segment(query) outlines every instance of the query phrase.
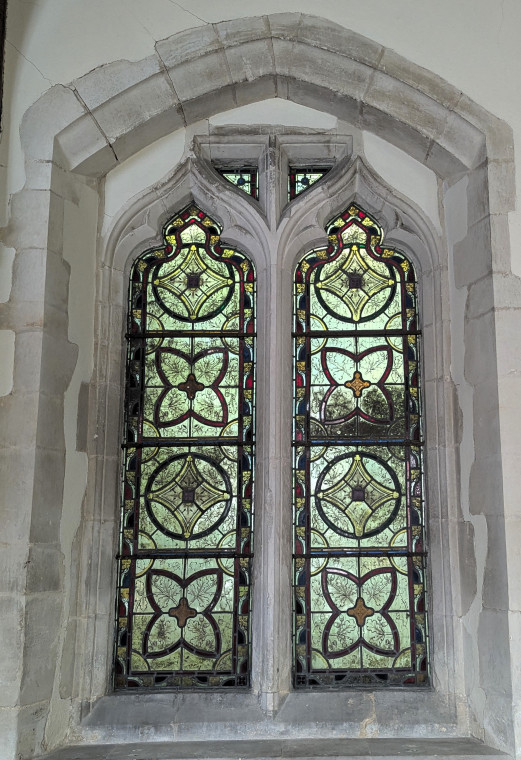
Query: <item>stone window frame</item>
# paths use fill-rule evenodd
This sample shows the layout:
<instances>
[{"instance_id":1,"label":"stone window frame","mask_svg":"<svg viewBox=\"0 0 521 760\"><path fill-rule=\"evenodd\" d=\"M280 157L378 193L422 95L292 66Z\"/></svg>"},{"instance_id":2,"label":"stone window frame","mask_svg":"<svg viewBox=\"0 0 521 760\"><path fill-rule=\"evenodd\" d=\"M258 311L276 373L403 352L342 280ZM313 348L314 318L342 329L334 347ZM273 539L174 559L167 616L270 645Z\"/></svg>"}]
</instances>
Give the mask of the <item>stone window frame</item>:
<instances>
[{"instance_id":1,"label":"stone window frame","mask_svg":"<svg viewBox=\"0 0 521 760\"><path fill-rule=\"evenodd\" d=\"M401 249L416 267L425 345L433 347L423 375L427 410L443 405L444 394L436 387L444 354L440 328L440 296L442 283L432 275L435 270L447 271L440 263L440 250L432 224L416 208L376 176L362 156L353 152L362 139L355 129L350 134L293 132L272 128L259 137L260 128L253 126L241 130L215 129L209 137L195 136L192 149L165 184L144 195L125 214L124 228L117 225L107 245L102 267L105 292L120 294L120 300L110 297L110 325L98 327L109 338L105 355L98 358L102 374L110 367L110 377L99 378L96 385L123 388L124 358L116 359L126 319L126 291L131 264L144 250L160 243L160 231L167 220L191 200L223 225L222 239L244 251L254 262L258 275L257 328L257 420L255 557L253 564L253 630L252 689L237 709L237 694L178 692L170 698L181 707L180 724L183 712L203 712L216 702L228 707L248 726L260 718L292 724L305 702L313 701L316 722L325 723L329 714L344 713L340 726L353 720L373 722L400 736L405 723L417 724L420 705L423 731L430 736L440 723L454 733L458 724L456 684L464 679L462 673L451 680L447 665L453 656L451 626L431 625L432 689L343 690L310 692L292 689L291 662L291 581L291 514L284 515L283 504L291 504L291 395L272 394L266 373L269 366L279 367L275 387L283 387L283 377L291 377L292 284L295 265L306 251L326 244L325 226L330 218L354 202L376 217L384 228L386 244ZM447 481L427 474L443 471L439 424L447 412L443 409L427 415L426 477L431 508L429 518L429 555L435 577L444 577L449 571L446 533L435 528L443 519L438 507L447 502ZM144 702L152 708L166 696L150 689L136 701L130 690L102 697L84 721L86 735L106 724L109 714L117 725L123 713L132 725L137 724ZM286 173L289 160L332 158L337 163L321 182L288 205ZM259 204L221 178L211 165L224 159L259 163ZM97 694L110 691L113 649L101 638L91 656L98 669ZM119 456L100 459L99 481L105 484L103 512L109 512L119 496L114 495ZM452 600L443 587L434 587L431 616L444 621L452 617ZM106 426L103 449L116 453L121 421ZM106 620L106 637L111 643L110 609L98 609L99 618ZM102 599L110 598L109 579L115 589L113 570L102 585ZM103 555L114 551L114 536L105 536ZM215 717L217 736L231 718ZM352 709L353 690L362 706ZM280 558L281 574L271 558ZM117 409L117 393L109 405ZM198 730L193 724L187 732L187 736ZM277 188L271 196L265 188ZM294 726L287 731L297 736Z\"/></svg>"},{"instance_id":2,"label":"stone window frame","mask_svg":"<svg viewBox=\"0 0 521 760\"><path fill-rule=\"evenodd\" d=\"M105 647L111 622L98 611L109 607L97 579L111 576L114 553L102 551L101 534L114 534L114 501L118 484L99 479L100 462L119 461L110 437L119 427L119 388L98 377L79 390L79 407L89 410L87 426L80 421L75 450L69 450L62 422L67 392L77 361L77 349L68 338L68 277L64 232L72 225L79 236L98 227L98 198L103 198L103 178L114 166L168 133L235 106L276 96L319 109L383 138L433 170L438 177L445 235L437 241L443 255L439 270L449 287L440 293L440 327L448 357L443 358L451 373L433 379L447 412L439 430L445 473L458 497L439 518L448 530L451 572L441 584L455 600L456 660L466 671L451 708L438 726L425 725L428 708L416 700L391 723L393 712L376 705L374 694L362 694L355 709L347 696L313 714L322 732L333 729L346 736L368 736L380 730L401 736L475 736L510 753L521 733L521 684L511 682L511 667L520 635L516 540L504 531L507 520L516 521L517 430L511 424L514 387L512 344L519 338L516 309L521 305L516 279L511 270L508 213L515 205L512 134L508 126L444 81L368 39L328 21L296 12L241 19L185 31L159 43L147 60L104 65L68 86L55 86L27 111L20 132L26 163L26 185L12 197L10 221L3 240L17 251L11 303L2 309L6 328L16 331L14 388L4 405L8 468L25 467L25 480L8 480L3 495L11 504L28 505L15 540L30 549L17 552L15 564L23 592L13 591L13 604L22 609L27 631L39 630L39 648L33 648L28 634L17 649L18 706L12 713L24 752L69 741L131 741L133 737L155 738L172 721L189 732L192 705L188 694L174 706L170 697L158 695L150 705L128 695L124 711L117 697L104 697L108 675L91 653ZM60 533L66 458L77 455L88 460L87 486L75 540L70 539L70 526ZM116 278L109 284L101 278L97 306L101 315L95 353L106 350L107 336L122 325L112 305L121 299ZM123 234L130 251L138 240L130 221L136 206L121 215L108 236L110 245ZM267 690L263 711L237 701L233 719L260 719L275 712L273 693ZM381 221L405 252L411 229L395 228L396 212L385 188L384 205L389 204L390 222ZM270 727L297 726L301 713L286 700ZM44 273L28 304L22 285L32 272L35 259L41 259ZM226 235L243 240L246 227L222 213ZM219 699L207 700L207 716L224 724ZM188 200L193 196L186 164L176 174ZM378 215L379 206L369 185L364 206ZM201 172L199 195L211 194L212 181ZM141 225L150 241L158 228L147 224L144 204ZM109 513L102 510L104 489L113 494ZM182 205L174 197L161 201L162 211ZM294 245L316 242L302 229ZM33 419L20 428L21 409ZM36 655L43 648L50 653L44 663ZM362 169L352 181L355 198ZM84 199L81 220L77 212L78 197ZM114 730L123 711L127 723ZM47 624L43 630L39 618L45 609ZM64 572L45 572L49 563ZM101 272L103 240L97 254ZM249 215L258 239L263 235ZM45 477L52 465L54 478Z\"/></svg>"}]
</instances>

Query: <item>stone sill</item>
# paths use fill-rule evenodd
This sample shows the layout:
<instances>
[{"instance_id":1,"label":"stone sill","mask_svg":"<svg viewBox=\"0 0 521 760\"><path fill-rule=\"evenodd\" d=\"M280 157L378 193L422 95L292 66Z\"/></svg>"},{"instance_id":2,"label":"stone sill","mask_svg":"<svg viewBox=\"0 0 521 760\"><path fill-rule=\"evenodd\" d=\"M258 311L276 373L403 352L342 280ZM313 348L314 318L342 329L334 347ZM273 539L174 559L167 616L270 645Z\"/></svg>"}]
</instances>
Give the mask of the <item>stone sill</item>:
<instances>
[{"instance_id":1,"label":"stone sill","mask_svg":"<svg viewBox=\"0 0 521 760\"><path fill-rule=\"evenodd\" d=\"M124 744L78 745L60 749L39 760L187 760L195 758L210 758L217 760L247 759L266 760L273 758L290 758L294 760L313 760L317 758L335 758L339 760L365 760L369 758L384 758L388 760L398 760L409 757L428 760L439 757L449 760L497 760L511 756L469 738L433 739L386 739L382 738L362 739L294 739L218 740L140 743Z\"/></svg>"}]
</instances>

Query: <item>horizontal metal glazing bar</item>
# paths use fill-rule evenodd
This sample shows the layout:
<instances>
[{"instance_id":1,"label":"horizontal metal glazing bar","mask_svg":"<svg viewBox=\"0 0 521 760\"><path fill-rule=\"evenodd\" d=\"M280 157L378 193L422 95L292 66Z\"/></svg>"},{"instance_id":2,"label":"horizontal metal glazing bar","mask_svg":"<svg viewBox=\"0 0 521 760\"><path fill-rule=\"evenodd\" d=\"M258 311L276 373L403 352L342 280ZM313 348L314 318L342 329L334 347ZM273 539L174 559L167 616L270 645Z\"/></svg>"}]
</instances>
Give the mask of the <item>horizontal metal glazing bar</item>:
<instances>
[{"instance_id":1,"label":"horizontal metal glazing bar","mask_svg":"<svg viewBox=\"0 0 521 760\"><path fill-rule=\"evenodd\" d=\"M152 331L129 333L124 334L127 340L141 340L160 336L161 338L176 337L215 337L238 338L253 338L257 337L257 332L242 332L230 330L229 331L215 330L216 331L208 330L158 330Z\"/></svg>"},{"instance_id":2,"label":"horizontal metal glazing bar","mask_svg":"<svg viewBox=\"0 0 521 760\"><path fill-rule=\"evenodd\" d=\"M227 440L212 438L168 438L148 438L138 442L125 442L121 444L121 448L126 449L131 449L149 447L153 448L166 447L176 447L205 446L217 448L224 447L231 447L235 446L244 448L255 447L255 441L249 441Z\"/></svg>"},{"instance_id":3,"label":"horizontal metal glazing bar","mask_svg":"<svg viewBox=\"0 0 521 760\"><path fill-rule=\"evenodd\" d=\"M421 336L421 330L411 330L413 331L389 329L389 330L326 330L315 330L305 331L301 333L297 332L292 332L292 337L296 338L307 337L315 338L334 337L339 337L343 338L356 336L359 337L387 337L412 336Z\"/></svg>"},{"instance_id":4,"label":"horizontal metal glazing bar","mask_svg":"<svg viewBox=\"0 0 521 760\"><path fill-rule=\"evenodd\" d=\"M340 549L332 551L330 550L319 550L309 553L293 554L293 559L313 559L319 557L368 556L383 556L422 557L427 556L427 551L419 551L411 552L406 549L388 549L379 547L378 549Z\"/></svg>"},{"instance_id":5,"label":"horizontal metal glazing bar","mask_svg":"<svg viewBox=\"0 0 521 760\"><path fill-rule=\"evenodd\" d=\"M425 441L394 439L376 439L368 437L367 438L357 437L359 438L352 437L350 438L337 438L333 439L325 438L315 438L311 440L293 441L292 446L302 448L330 446L341 446L370 445L373 447L380 446L394 446L413 447L424 446Z\"/></svg>"},{"instance_id":6,"label":"horizontal metal glazing bar","mask_svg":"<svg viewBox=\"0 0 521 760\"><path fill-rule=\"evenodd\" d=\"M251 560L255 553L238 553L231 549L227 551L221 549L213 552L206 550L200 551L196 549L190 551L170 549L171 550L145 551L138 550L132 554L123 554L119 553L115 555L116 560L149 559L177 559L188 558L211 559L219 559L220 557L246 559Z\"/></svg>"}]
</instances>

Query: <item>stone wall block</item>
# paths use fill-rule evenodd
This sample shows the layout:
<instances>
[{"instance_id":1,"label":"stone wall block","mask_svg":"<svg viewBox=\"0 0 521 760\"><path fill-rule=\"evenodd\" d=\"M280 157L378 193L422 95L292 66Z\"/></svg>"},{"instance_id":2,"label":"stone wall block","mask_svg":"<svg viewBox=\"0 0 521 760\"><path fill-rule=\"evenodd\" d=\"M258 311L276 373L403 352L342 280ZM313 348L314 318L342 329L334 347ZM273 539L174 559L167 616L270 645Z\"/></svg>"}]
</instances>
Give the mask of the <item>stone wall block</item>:
<instances>
[{"instance_id":1,"label":"stone wall block","mask_svg":"<svg viewBox=\"0 0 521 760\"><path fill-rule=\"evenodd\" d=\"M2 738L2 749L5 754L6 759L16 758L16 749L18 741L18 711L8 707L0 707L0 735Z\"/></svg>"},{"instance_id":2,"label":"stone wall block","mask_svg":"<svg viewBox=\"0 0 521 760\"><path fill-rule=\"evenodd\" d=\"M512 268L512 262L510 240L510 231L508 217L506 214L489 215L491 249L493 252L493 272L510 273Z\"/></svg>"},{"instance_id":3,"label":"stone wall block","mask_svg":"<svg viewBox=\"0 0 521 760\"><path fill-rule=\"evenodd\" d=\"M34 486L33 509L30 531L30 542L35 543L57 543L60 539L60 522L62 513L65 458L63 450L51 450L39 447L36 450L34 473Z\"/></svg>"},{"instance_id":4,"label":"stone wall block","mask_svg":"<svg viewBox=\"0 0 521 760\"><path fill-rule=\"evenodd\" d=\"M383 52L383 47L372 40L342 26L312 15L304 14L297 30L297 40L311 46L318 47L331 51L337 55L339 50L343 50L349 58L375 68Z\"/></svg>"},{"instance_id":5,"label":"stone wall block","mask_svg":"<svg viewBox=\"0 0 521 760\"><path fill-rule=\"evenodd\" d=\"M235 108L237 104L235 85L230 84L217 92L206 93L195 99L183 101L182 106L186 124L192 124L218 113Z\"/></svg>"},{"instance_id":6,"label":"stone wall block","mask_svg":"<svg viewBox=\"0 0 521 760\"><path fill-rule=\"evenodd\" d=\"M471 514L496 515L502 508L502 503L501 462L495 450L495 446L491 445L488 457L476 458L471 467L469 482L469 507Z\"/></svg>"},{"instance_id":7,"label":"stone wall block","mask_svg":"<svg viewBox=\"0 0 521 760\"><path fill-rule=\"evenodd\" d=\"M163 62L168 69L174 68L181 64L193 61L197 62L203 55L217 51L223 47L214 25L204 24L178 33L156 43L157 52Z\"/></svg>"},{"instance_id":8,"label":"stone wall block","mask_svg":"<svg viewBox=\"0 0 521 760\"><path fill-rule=\"evenodd\" d=\"M42 331L38 329L36 330L24 330L19 332L16 337L15 346L14 389L16 394L31 393L38 393L40 386L40 377L42 342Z\"/></svg>"},{"instance_id":9,"label":"stone wall block","mask_svg":"<svg viewBox=\"0 0 521 760\"><path fill-rule=\"evenodd\" d=\"M36 190L26 190L13 195L11 203L11 214L8 226L4 232L3 242L14 247L19 250L34 249L50 249L60 252L62 243L63 200L50 191ZM49 218L56 219L56 223L49 225Z\"/></svg>"},{"instance_id":10,"label":"stone wall block","mask_svg":"<svg viewBox=\"0 0 521 760\"><path fill-rule=\"evenodd\" d=\"M297 42L292 45L290 62L288 74L296 79L315 84L323 88L328 88L337 93L346 95L356 100L361 100L374 72L370 67L353 60L326 50L321 51L319 56L311 54L310 47Z\"/></svg>"},{"instance_id":11,"label":"stone wall block","mask_svg":"<svg viewBox=\"0 0 521 760\"><path fill-rule=\"evenodd\" d=\"M25 609L25 632L24 661L21 685L20 700L22 705L29 705L50 698L53 688L59 630L61 615L62 595L55 593L42 593L28 596Z\"/></svg>"},{"instance_id":12,"label":"stone wall block","mask_svg":"<svg viewBox=\"0 0 521 760\"><path fill-rule=\"evenodd\" d=\"M364 102L371 106L383 110L389 115L408 125L412 126L422 134L431 139L441 135L446 125L447 111L443 106L419 90L402 85L399 98L396 92L396 80L382 72L376 72L364 96Z\"/></svg>"},{"instance_id":13,"label":"stone wall block","mask_svg":"<svg viewBox=\"0 0 521 760\"><path fill-rule=\"evenodd\" d=\"M16 705L18 701L18 691L21 673L19 668L23 642L23 608L22 599L19 595L0 596L0 640L3 644L0 648L0 666L2 674L2 689L0 693L0 707L10 707Z\"/></svg>"},{"instance_id":14,"label":"stone wall block","mask_svg":"<svg viewBox=\"0 0 521 760\"><path fill-rule=\"evenodd\" d=\"M496 342L497 360L500 376L506 376L512 379L519 378L521 374L521 308L501 308L495 311L494 320L496 331ZM515 282L511 282L512 288L515 292L516 302L519 298L519 278L515 278ZM504 293L505 301L509 297ZM516 403L520 400L516 396Z\"/></svg>"},{"instance_id":15,"label":"stone wall block","mask_svg":"<svg viewBox=\"0 0 521 760\"><path fill-rule=\"evenodd\" d=\"M11 293L11 301L15 302L34 301L43 303L45 297L46 275L46 263L47 251L42 248L38 249L26 250L19 250L16 255L13 264L13 283Z\"/></svg>"},{"instance_id":16,"label":"stone wall block","mask_svg":"<svg viewBox=\"0 0 521 760\"><path fill-rule=\"evenodd\" d=\"M463 616L467 614L475 598L477 591L477 575L476 560L474 540L474 527L471 522L466 521L457 523L459 552L458 550L460 577L460 606L456 614Z\"/></svg>"},{"instance_id":17,"label":"stone wall block","mask_svg":"<svg viewBox=\"0 0 521 760\"><path fill-rule=\"evenodd\" d=\"M329 111L340 120L348 122L354 125L358 125L360 120L360 103L351 97L328 93L321 87L315 84L295 79L283 79L277 78L277 89L279 93L284 92L284 86L286 89L286 93L285 97L293 102L312 108L317 108L317 104L326 96L329 100Z\"/></svg>"},{"instance_id":18,"label":"stone wall block","mask_svg":"<svg viewBox=\"0 0 521 760\"><path fill-rule=\"evenodd\" d=\"M490 455L491 450L499 449L501 440L499 410L499 404L497 378L493 377L479 383L474 389L473 400L474 442L475 457L479 459ZM501 502L500 493L496 499Z\"/></svg>"},{"instance_id":19,"label":"stone wall block","mask_svg":"<svg viewBox=\"0 0 521 760\"><path fill-rule=\"evenodd\" d=\"M175 67L168 70L179 98L182 102L192 100L203 95L211 97L220 89L226 87L232 83L229 73L225 51L221 49L214 52L207 53L192 62L178 63Z\"/></svg>"},{"instance_id":20,"label":"stone wall block","mask_svg":"<svg viewBox=\"0 0 521 760\"><path fill-rule=\"evenodd\" d=\"M69 384L76 365L78 354L78 346L61 337L57 328L55 332L48 331L44 333L42 344L42 375L45 379L48 395L54 394L58 397L65 392ZM61 316L61 312L47 309L53 314ZM55 320L59 327L63 327L61 321ZM46 323L49 317L46 312ZM63 426L63 416L60 422Z\"/></svg>"},{"instance_id":21,"label":"stone wall block","mask_svg":"<svg viewBox=\"0 0 521 760\"><path fill-rule=\"evenodd\" d=\"M159 116L163 116L162 121L166 121L168 112L175 112L179 102L174 93L172 85L165 72L161 70L114 97L102 103L93 110L93 115L109 142L113 145L119 160L122 158L117 148L118 141L131 133L137 128L141 127ZM178 113L179 128L183 126L182 118Z\"/></svg>"},{"instance_id":22,"label":"stone wall block","mask_svg":"<svg viewBox=\"0 0 521 760\"><path fill-rule=\"evenodd\" d=\"M263 39L246 43L238 47L230 47L225 50L226 58L233 82L238 83L245 81L253 81L259 78L270 76L273 78L275 73L271 46L268 40Z\"/></svg>"},{"instance_id":23,"label":"stone wall block","mask_svg":"<svg viewBox=\"0 0 521 760\"><path fill-rule=\"evenodd\" d=\"M49 705L47 700L34 704L28 704L21 707L19 711L18 732L19 739L18 740L16 760L30 760L43 754L44 748L44 737L48 714Z\"/></svg>"},{"instance_id":24,"label":"stone wall block","mask_svg":"<svg viewBox=\"0 0 521 760\"><path fill-rule=\"evenodd\" d=\"M58 544L31 544L27 561L27 575L26 588L28 593L61 591L63 584L63 564L64 558Z\"/></svg>"},{"instance_id":25,"label":"stone wall block","mask_svg":"<svg viewBox=\"0 0 521 760\"><path fill-rule=\"evenodd\" d=\"M236 84L234 89L236 104L240 106L246 105L268 99L278 97L276 81L274 75L268 75L262 78Z\"/></svg>"},{"instance_id":26,"label":"stone wall block","mask_svg":"<svg viewBox=\"0 0 521 760\"><path fill-rule=\"evenodd\" d=\"M491 214L506 214L510 211L514 210L515 206L516 191L515 186L515 169L513 161L489 161L488 165L489 195L489 205Z\"/></svg>"},{"instance_id":27,"label":"stone wall block","mask_svg":"<svg viewBox=\"0 0 521 760\"><path fill-rule=\"evenodd\" d=\"M27 552L27 539L29 531L33 484L34 451L30 448L21 448L13 446L0 449L0 481L2 485L0 491L0 511L2 515L2 544L18 546L24 545ZM10 552L3 548L2 550L6 558L10 556ZM0 578L0 588L4 587ZM25 562L25 557L22 552L22 556Z\"/></svg>"},{"instance_id":28,"label":"stone wall block","mask_svg":"<svg viewBox=\"0 0 521 760\"><path fill-rule=\"evenodd\" d=\"M495 610L509 610L509 595L507 565L505 561L506 553L506 547L505 524L503 514L497 515L487 515L487 526L488 548L482 589L483 607Z\"/></svg>"},{"instance_id":29,"label":"stone wall block","mask_svg":"<svg viewBox=\"0 0 521 760\"><path fill-rule=\"evenodd\" d=\"M383 54L379 61L378 68L386 74L415 88L442 104L449 109L454 108L461 97L461 92L436 74L417 65L412 69L410 62L390 48L383 48Z\"/></svg>"},{"instance_id":30,"label":"stone wall block","mask_svg":"<svg viewBox=\"0 0 521 760\"><path fill-rule=\"evenodd\" d=\"M122 60L103 65L74 81L73 86L88 109L92 111L116 98L122 98L126 92L138 85L147 81L162 70L162 65L155 54L137 61Z\"/></svg>"},{"instance_id":31,"label":"stone wall block","mask_svg":"<svg viewBox=\"0 0 521 760\"><path fill-rule=\"evenodd\" d=\"M521 553L519 550L519 537L521 534L521 517L517 516L507 517L505 524L505 540L508 564L509 584L508 590L509 602L509 608L514 611L521 612L521 585L518 580L521 576ZM521 658L517 662L517 670L521 669ZM521 639L515 638L513 640L519 643ZM516 483L517 492L519 493L519 485Z\"/></svg>"},{"instance_id":32,"label":"stone wall block","mask_svg":"<svg viewBox=\"0 0 521 760\"><path fill-rule=\"evenodd\" d=\"M466 211L467 217L467 224L471 226L482 219L490 213L489 204L488 179L488 166L484 164L467 173L467 207Z\"/></svg>"},{"instance_id":33,"label":"stone wall block","mask_svg":"<svg viewBox=\"0 0 521 760\"><path fill-rule=\"evenodd\" d=\"M453 249L454 259L454 275L455 283L458 288L468 285L490 274L492 270L491 252L489 247L490 237L490 224L488 218L484 218L470 227L467 236L461 241L455 244Z\"/></svg>"},{"instance_id":34,"label":"stone wall block","mask_svg":"<svg viewBox=\"0 0 521 760\"><path fill-rule=\"evenodd\" d=\"M465 343L465 359L464 374L467 381L472 385L496 379L496 341L494 312L488 312L478 317L465 321L464 339Z\"/></svg>"},{"instance_id":35,"label":"stone wall block","mask_svg":"<svg viewBox=\"0 0 521 760\"><path fill-rule=\"evenodd\" d=\"M303 21L303 14L288 12L267 15L267 18L272 37L276 39L296 40L299 29Z\"/></svg>"},{"instance_id":36,"label":"stone wall block","mask_svg":"<svg viewBox=\"0 0 521 760\"><path fill-rule=\"evenodd\" d=\"M256 40L264 40L269 37L270 33L269 24L269 17L264 16L260 17L236 18L231 20L223 21L215 25L215 28L223 46L228 48Z\"/></svg>"},{"instance_id":37,"label":"stone wall block","mask_svg":"<svg viewBox=\"0 0 521 760\"><path fill-rule=\"evenodd\" d=\"M35 393L13 393L0 399L0 413L3 417L1 444L6 449L31 447L36 440L39 394Z\"/></svg>"},{"instance_id":38,"label":"stone wall block","mask_svg":"<svg viewBox=\"0 0 521 760\"><path fill-rule=\"evenodd\" d=\"M487 156L489 161L514 161L514 143L512 129L506 122L496 117L465 95L462 95L457 104L457 111L464 118L479 129L482 129L486 138L486 148ZM487 124L486 129L483 129L483 124Z\"/></svg>"},{"instance_id":39,"label":"stone wall block","mask_svg":"<svg viewBox=\"0 0 521 760\"><path fill-rule=\"evenodd\" d=\"M466 165L456 157L447 149L437 142L433 140L430 145L426 159L424 163L430 169L439 177L444 180L460 174L466 170Z\"/></svg>"},{"instance_id":40,"label":"stone wall block","mask_svg":"<svg viewBox=\"0 0 521 760\"><path fill-rule=\"evenodd\" d=\"M500 693L511 696L510 665L510 653L508 647L508 614L502 610L493 609L483 609L480 615L478 632L479 657L481 681L482 687L492 692ZM495 642L492 647L489 642Z\"/></svg>"},{"instance_id":41,"label":"stone wall block","mask_svg":"<svg viewBox=\"0 0 521 760\"><path fill-rule=\"evenodd\" d=\"M272 38L272 43L276 72L278 77L285 77L292 76L291 72L293 63L292 56L293 50L296 43L285 39Z\"/></svg>"},{"instance_id":42,"label":"stone wall block","mask_svg":"<svg viewBox=\"0 0 521 760\"><path fill-rule=\"evenodd\" d=\"M57 135L56 140L62 152L66 168L71 171L93 177L102 176L117 164L117 159L105 136L89 112L73 122Z\"/></svg>"},{"instance_id":43,"label":"stone wall block","mask_svg":"<svg viewBox=\"0 0 521 760\"><path fill-rule=\"evenodd\" d=\"M484 277L471 285L468 289L468 294L466 304L466 312L465 316L469 320L482 316L494 309L494 287L491 277Z\"/></svg>"},{"instance_id":44,"label":"stone wall block","mask_svg":"<svg viewBox=\"0 0 521 760\"><path fill-rule=\"evenodd\" d=\"M133 129L123 133L113 141L112 146L120 163L157 140L186 126L185 114L181 105L177 104L135 125Z\"/></svg>"},{"instance_id":45,"label":"stone wall block","mask_svg":"<svg viewBox=\"0 0 521 760\"><path fill-rule=\"evenodd\" d=\"M424 164L431 144L431 140L428 136L420 134L414 127L402 123L398 118L390 117L385 111L384 107L368 105L365 101L361 108L360 128L373 132L378 136L410 154L414 158Z\"/></svg>"},{"instance_id":46,"label":"stone wall block","mask_svg":"<svg viewBox=\"0 0 521 760\"><path fill-rule=\"evenodd\" d=\"M446 149L452 156L460 161L464 165L470 168L474 168L480 165L486 159L485 139L483 133L460 116L456 112L452 111L449 115L442 133L438 140L438 144Z\"/></svg>"},{"instance_id":47,"label":"stone wall block","mask_svg":"<svg viewBox=\"0 0 521 760\"><path fill-rule=\"evenodd\" d=\"M54 144L55 135L72 122L84 115L85 111L70 87L63 85L56 85L49 90L27 110L23 117L20 129L20 135L26 159L35 159L41 161L55 161Z\"/></svg>"}]
</instances>

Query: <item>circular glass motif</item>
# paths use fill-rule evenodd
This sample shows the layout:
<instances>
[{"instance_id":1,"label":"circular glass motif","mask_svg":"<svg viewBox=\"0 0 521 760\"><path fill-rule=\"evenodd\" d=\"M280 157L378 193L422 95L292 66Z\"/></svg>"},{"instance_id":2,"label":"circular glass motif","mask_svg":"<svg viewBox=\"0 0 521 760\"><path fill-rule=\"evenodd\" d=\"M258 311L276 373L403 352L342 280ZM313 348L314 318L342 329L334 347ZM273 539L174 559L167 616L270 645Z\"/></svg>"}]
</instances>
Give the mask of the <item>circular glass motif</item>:
<instances>
[{"instance_id":1,"label":"circular glass motif","mask_svg":"<svg viewBox=\"0 0 521 760\"><path fill-rule=\"evenodd\" d=\"M381 459L369 454L350 454L336 459L323 469L318 479L315 492L315 499L318 512L326 524L337 533L350 538L363 539L377 534L389 526L397 515L401 500L401 489L396 473Z\"/></svg>"},{"instance_id":2,"label":"circular glass motif","mask_svg":"<svg viewBox=\"0 0 521 760\"><path fill-rule=\"evenodd\" d=\"M369 255L366 248L356 243L343 249L338 258L319 267L315 279L315 294L325 311L335 318L345 322L363 322L373 319L388 307L394 297L396 288L396 279L391 267L383 261L376 259Z\"/></svg>"},{"instance_id":3,"label":"circular glass motif","mask_svg":"<svg viewBox=\"0 0 521 760\"><path fill-rule=\"evenodd\" d=\"M145 492L146 509L151 520L163 533L175 539L188 541L198 539L208 535L224 521L230 509L233 494L230 479L223 468L208 457L198 454L180 454L171 458L156 469L149 478Z\"/></svg>"},{"instance_id":4,"label":"circular glass motif","mask_svg":"<svg viewBox=\"0 0 521 760\"><path fill-rule=\"evenodd\" d=\"M181 235L183 244L173 260L162 262L152 272L152 284L154 297L164 311L171 316L183 322L199 322L211 319L221 312L230 301L235 290L234 268L229 262L217 260L211 256L206 247L206 234L195 222L182 231Z\"/></svg>"}]
</instances>

